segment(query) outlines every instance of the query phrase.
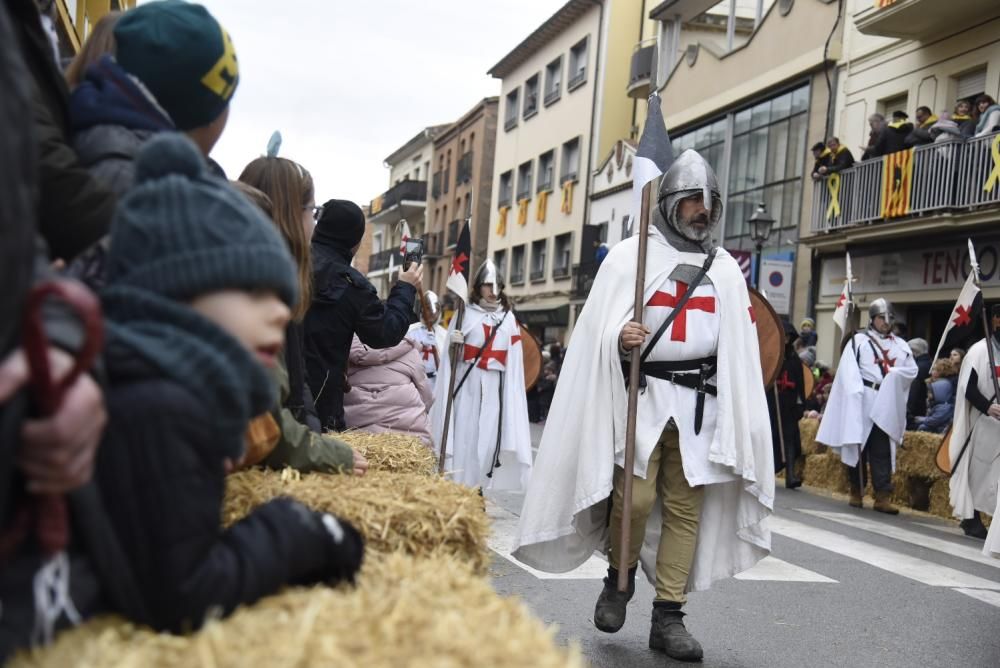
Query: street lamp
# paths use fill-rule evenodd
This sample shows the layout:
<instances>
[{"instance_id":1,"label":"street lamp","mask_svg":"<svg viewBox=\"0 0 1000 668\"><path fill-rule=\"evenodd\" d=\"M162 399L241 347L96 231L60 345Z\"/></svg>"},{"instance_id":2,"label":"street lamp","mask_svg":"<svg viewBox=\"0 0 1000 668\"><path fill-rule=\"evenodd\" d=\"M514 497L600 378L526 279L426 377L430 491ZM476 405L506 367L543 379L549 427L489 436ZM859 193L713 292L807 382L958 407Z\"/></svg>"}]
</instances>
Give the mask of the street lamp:
<instances>
[{"instance_id":1,"label":"street lamp","mask_svg":"<svg viewBox=\"0 0 1000 668\"><path fill-rule=\"evenodd\" d=\"M760 275L762 247L767 241L770 235L775 220L767 213L765 205L762 201L758 205L756 210L749 220L750 238L755 244L756 253L755 260L754 280L753 284L755 288L759 290L759 279Z\"/></svg>"}]
</instances>

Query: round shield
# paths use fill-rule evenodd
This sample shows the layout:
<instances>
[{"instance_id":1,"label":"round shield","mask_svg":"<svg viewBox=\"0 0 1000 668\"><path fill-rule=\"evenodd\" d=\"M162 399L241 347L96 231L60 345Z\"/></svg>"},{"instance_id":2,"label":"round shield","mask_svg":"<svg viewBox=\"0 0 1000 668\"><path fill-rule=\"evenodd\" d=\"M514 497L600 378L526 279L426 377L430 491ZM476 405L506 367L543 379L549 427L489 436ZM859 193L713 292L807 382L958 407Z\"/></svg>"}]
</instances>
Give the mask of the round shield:
<instances>
[{"instance_id":1,"label":"round shield","mask_svg":"<svg viewBox=\"0 0 1000 668\"><path fill-rule=\"evenodd\" d=\"M523 356L525 389L528 390L532 389L537 382L540 376L542 368L542 362L541 347L538 341L534 336L523 324L519 324Z\"/></svg>"},{"instance_id":2,"label":"round shield","mask_svg":"<svg viewBox=\"0 0 1000 668\"><path fill-rule=\"evenodd\" d=\"M762 375L766 388L770 388L777 376L783 364L785 341L784 327L780 319L768 301L755 289L749 288L750 300L754 312L758 337Z\"/></svg>"},{"instance_id":3,"label":"round shield","mask_svg":"<svg viewBox=\"0 0 1000 668\"><path fill-rule=\"evenodd\" d=\"M812 398L815 391L816 380L812 370L805 362L802 362L804 383L804 395L807 400Z\"/></svg>"}]
</instances>

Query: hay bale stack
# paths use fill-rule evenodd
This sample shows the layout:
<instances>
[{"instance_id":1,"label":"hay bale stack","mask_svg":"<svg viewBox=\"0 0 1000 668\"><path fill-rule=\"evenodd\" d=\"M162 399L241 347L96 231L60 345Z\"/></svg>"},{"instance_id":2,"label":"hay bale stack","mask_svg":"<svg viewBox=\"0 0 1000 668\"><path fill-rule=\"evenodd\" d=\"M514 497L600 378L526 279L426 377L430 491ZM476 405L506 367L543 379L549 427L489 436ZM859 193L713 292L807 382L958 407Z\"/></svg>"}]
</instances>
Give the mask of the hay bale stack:
<instances>
[{"instance_id":1,"label":"hay bale stack","mask_svg":"<svg viewBox=\"0 0 1000 668\"><path fill-rule=\"evenodd\" d=\"M419 473L425 475L434 475L437 471L437 459L434 453L417 437L402 434L388 433L376 434L363 431L348 431L333 435L359 451L368 460L371 470L398 473Z\"/></svg>"},{"instance_id":2,"label":"hay bale stack","mask_svg":"<svg viewBox=\"0 0 1000 668\"><path fill-rule=\"evenodd\" d=\"M833 451L827 451L820 454L811 454L806 457L805 465L802 479L805 484L842 493L846 493L849 489L847 473L838 453Z\"/></svg>"},{"instance_id":3,"label":"hay bale stack","mask_svg":"<svg viewBox=\"0 0 1000 668\"><path fill-rule=\"evenodd\" d=\"M953 518L952 510L949 497L950 490L948 477L941 477L931 485L929 493L929 506L927 510L930 513L942 517L949 518Z\"/></svg>"},{"instance_id":4,"label":"hay bale stack","mask_svg":"<svg viewBox=\"0 0 1000 668\"><path fill-rule=\"evenodd\" d=\"M469 564L476 573L485 573L490 560L488 538L490 530L482 499L475 490L444 479L416 473L399 473L371 472L364 477L318 474L302 475L289 469L281 472L256 469L236 473L227 477L227 489L223 512L223 524L227 526L247 515L252 509L276 497L289 496L316 510L333 513L353 523L365 537L368 553L387 553L399 551L419 557L453 556Z\"/></svg>"},{"instance_id":5,"label":"hay bale stack","mask_svg":"<svg viewBox=\"0 0 1000 668\"><path fill-rule=\"evenodd\" d=\"M924 432L909 431L904 434L902 446L897 450L897 470L907 475L935 480L945 476L935 465L935 457L942 441L943 435Z\"/></svg>"},{"instance_id":6,"label":"hay bale stack","mask_svg":"<svg viewBox=\"0 0 1000 668\"><path fill-rule=\"evenodd\" d=\"M330 666L347 667L444 666L452 668L491 666L534 666L544 668L581 668L584 664L577 647L558 647L553 640L555 631L534 618L521 601L498 597L485 578L475 576L463 562L448 558L427 560L395 555L366 565L356 587L291 589L236 611L228 620L210 622L199 632L184 638L154 633L111 618L93 621L60 635L55 645L43 651L17 657L12 665L17 668L140 666L148 668L275 666Z\"/></svg>"},{"instance_id":7,"label":"hay bale stack","mask_svg":"<svg viewBox=\"0 0 1000 668\"><path fill-rule=\"evenodd\" d=\"M819 428L819 420L808 418L802 418L799 422L799 427L801 438L802 453L806 456L819 453L819 449L815 439Z\"/></svg>"}]
</instances>

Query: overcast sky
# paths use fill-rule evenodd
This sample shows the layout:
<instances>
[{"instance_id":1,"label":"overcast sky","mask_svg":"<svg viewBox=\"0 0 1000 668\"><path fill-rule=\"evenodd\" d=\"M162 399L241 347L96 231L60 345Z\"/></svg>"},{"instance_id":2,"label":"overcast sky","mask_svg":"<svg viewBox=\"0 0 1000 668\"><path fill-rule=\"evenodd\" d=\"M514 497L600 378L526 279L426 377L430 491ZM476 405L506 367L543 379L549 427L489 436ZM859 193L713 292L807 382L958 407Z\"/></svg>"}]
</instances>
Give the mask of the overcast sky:
<instances>
[{"instance_id":1,"label":"overcast sky","mask_svg":"<svg viewBox=\"0 0 1000 668\"><path fill-rule=\"evenodd\" d=\"M312 174L317 184L317 202L336 197L364 203L388 188L388 172L381 161L425 126L455 121L483 97L499 94L500 82L487 76L485 72L565 2L558 0L283 0L205 0L201 1L231 34L240 64L241 80L233 101L228 127L212 155L234 179L248 161L264 153L270 133L280 129L284 139L280 155L301 162Z\"/></svg>"}]
</instances>

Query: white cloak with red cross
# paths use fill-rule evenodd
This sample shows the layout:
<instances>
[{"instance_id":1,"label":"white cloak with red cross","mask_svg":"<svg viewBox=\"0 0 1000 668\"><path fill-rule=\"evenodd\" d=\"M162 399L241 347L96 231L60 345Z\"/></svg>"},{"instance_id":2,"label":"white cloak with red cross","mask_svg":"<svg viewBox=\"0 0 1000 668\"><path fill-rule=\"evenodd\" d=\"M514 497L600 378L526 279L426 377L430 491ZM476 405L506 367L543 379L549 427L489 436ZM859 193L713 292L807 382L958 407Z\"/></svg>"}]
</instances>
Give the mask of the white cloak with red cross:
<instances>
[{"instance_id":1,"label":"white cloak with red cross","mask_svg":"<svg viewBox=\"0 0 1000 668\"><path fill-rule=\"evenodd\" d=\"M416 343L423 362L428 384L433 392L436 384L436 376L439 370L440 362L447 358L447 330L439 325L434 325L433 331L429 330L423 323L419 322L411 325L405 337Z\"/></svg>"},{"instance_id":2,"label":"white cloak with red cross","mask_svg":"<svg viewBox=\"0 0 1000 668\"><path fill-rule=\"evenodd\" d=\"M829 398L816 438L817 442L839 449L842 461L849 466L856 466L874 424L888 435L890 441L892 470L895 471L896 449L903 437L906 426L906 405L910 386L919 371L907 342L893 335L882 336L870 328L865 332L855 333L851 341L843 350ZM877 385L878 389L864 384L866 380L871 385Z\"/></svg>"},{"instance_id":3,"label":"white cloak with red cross","mask_svg":"<svg viewBox=\"0 0 1000 668\"><path fill-rule=\"evenodd\" d=\"M975 500L992 496L1000 480L982 480L979 485L988 485L991 489L973 488L970 478L970 466L987 466L991 465L976 455L976 446L981 444L991 457L995 454L993 445L1000 441L1000 421L983 414L970 403L965 396L972 370L976 371L978 379L978 390L986 398L994 397L995 391L990 372L990 361L985 338L972 346L963 360L959 377L955 401L955 410L949 443L949 454L953 473L949 483L950 499L954 515L961 519L972 519L975 509L992 515L995 509L991 507L978 507ZM956 462L964 446L965 450L960 461ZM993 371L1000 378L1000 366Z\"/></svg>"},{"instance_id":4,"label":"white cloak with red cross","mask_svg":"<svg viewBox=\"0 0 1000 668\"><path fill-rule=\"evenodd\" d=\"M774 474L770 427L759 358L757 335L745 280L736 259L720 248L703 287L696 291L697 302L684 311L684 341L676 341L681 328L677 320L663 336L652 359L664 359L673 351L690 359L710 350L718 333L717 398L706 404L702 438L692 440L695 392L652 378L639 403L635 475L645 476L651 439L659 436L671 415L679 428L686 476L706 483L694 560L687 585L689 591L707 589L713 582L748 569L770 552L770 532L764 521L773 508ZM566 572L584 563L596 549L608 547L608 501L611 494L616 459L621 460L625 442L627 395L619 350L619 333L632 316L637 258L638 236L617 244L603 262L570 340L522 512L514 556L528 565L549 572ZM701 267L706 255L678 252L655 227L650 229L644 298L652 329L664 317L655 306L676 297L678 285L668 279L678 263ZM640 558L646 577L654 582L656 555L662 521L656 504L644 529L644 544ZM714 313L707 310L709 297L714 300ZM703 351L694 338L707 340Z\"/></svg>"},{"instance_id":5,"label":"white cloak with red cross","mask_svg":"<svg viewBox=\"0 0 1000 668\"><path fill-rule=\"evenodd\" d=\"M457 393L453 404L445 470L452 472L455 481L468 486L502 490L524 490L531 472L532 455L525 387L521 334L514 314L488 310L471 303L465 310L462 326L465 341L457 368L456 383ZM439 453L451 370L445 353L435 386L435 402L431 411L432 436ZM486 341L497 326L498 330L487 346ZM468 376L462 386L457 388L467 370ZM449 337L455 323L454 317L448 332Z\"/></svg>"}]
</instances>

